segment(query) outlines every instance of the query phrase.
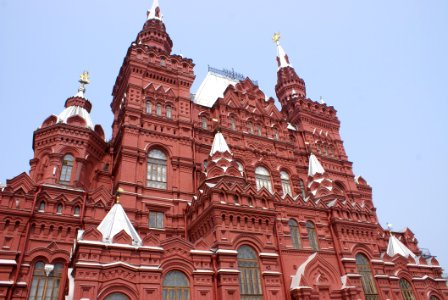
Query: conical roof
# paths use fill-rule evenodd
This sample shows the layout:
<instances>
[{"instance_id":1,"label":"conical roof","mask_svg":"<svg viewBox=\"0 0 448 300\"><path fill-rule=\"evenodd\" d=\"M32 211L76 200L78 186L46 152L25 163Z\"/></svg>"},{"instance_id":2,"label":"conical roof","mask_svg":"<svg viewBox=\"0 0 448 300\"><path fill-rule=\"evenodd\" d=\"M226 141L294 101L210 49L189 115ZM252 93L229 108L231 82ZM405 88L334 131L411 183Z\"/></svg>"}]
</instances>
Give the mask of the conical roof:
<instances>
[{"instance_id":1,"label":"conical roof","mask_svg":"<svg viewBox=\"0 0 448 300\"><path fill-rule=\"evenodd\" d=\"M309 162L308 175L312 177L313 176L318 173L321 174L325 173L325 171L321 164L315 155L313 153L310 155Z\"/></svg>"},{"instance_id":2,"label":"conical roof","mask_svg":"<svg viewBox=\"0 0 448 300\"><path fill-rule=\"evenodd\" d=\"M158 0L154 0L151 8L148 10L147 15L147 19L149 20L151 19L162 20L163 16L160 10L159 2Z\"/></svg>"},{"instance_id":3,"label":"conical roof","mask_svg":"<svg viewBox=\"0 0 448 300\"><path fill-rule=\"evenodd\" d=\"M133 241L133 245L142 245L142 241L140 237L129 219L121 204L117 202L111 209L105 217L97 228L101 232L103 236L103 242L108 243L112 243L114 236L123 230L131 237Z\"/></svg>"},{"instance_id":4,"label":"conical roof","mask_svg":"<svg viewBox=\"0 0 448 300\"><path fill-rule=\"evenodd\" d=\"M212 145L211 151L210 152L210 156L213 156L216 152L225 153L223 152L228 152L231 154L232 154L226 142L224 137L221 132L217 132L215 135Z\"/></svg>"}]
</instances>

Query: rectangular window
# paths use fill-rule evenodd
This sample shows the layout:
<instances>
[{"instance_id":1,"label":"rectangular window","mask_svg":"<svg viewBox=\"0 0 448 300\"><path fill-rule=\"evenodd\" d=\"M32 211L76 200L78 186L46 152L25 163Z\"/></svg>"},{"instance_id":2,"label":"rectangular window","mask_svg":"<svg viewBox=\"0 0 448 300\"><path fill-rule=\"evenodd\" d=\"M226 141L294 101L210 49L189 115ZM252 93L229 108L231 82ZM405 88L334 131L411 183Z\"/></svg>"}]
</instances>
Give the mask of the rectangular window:
<instances>
[{"instance_id":1,"label":"rectangular window","mask_svg":"<svg viewBox=\"0 0 448 300\"><path fill-rule=\"evenodd\" d=\"M149 215L149 227L152 228L163 229L164 227L164 213L162 212L157 212L151 211Z\"/></svg>"}]
</instances>

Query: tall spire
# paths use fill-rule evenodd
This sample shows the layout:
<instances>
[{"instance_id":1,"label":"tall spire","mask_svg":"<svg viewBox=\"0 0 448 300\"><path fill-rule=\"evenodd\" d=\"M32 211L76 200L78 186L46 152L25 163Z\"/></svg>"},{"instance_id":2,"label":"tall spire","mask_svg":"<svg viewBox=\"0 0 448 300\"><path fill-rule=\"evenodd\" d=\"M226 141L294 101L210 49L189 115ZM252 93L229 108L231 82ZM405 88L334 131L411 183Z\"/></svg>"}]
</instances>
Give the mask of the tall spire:
<instances>
[{"instance_id":1,"label":"tall spire","mask_svg":"<svg viewBox=\"0 0 448 300\"><path fill-rule=\"evenodd\" d=\"M160 9L159 2L158 0L153 0L153 2L152 6L147 12L147 20L154 19L156 19L162 21L163 17L163 16Z\"/></svg>"},{"instance_id":2,"label":"tall spire","mask_svg":"<svg viewBox=\"0 0 448 300\"><path fill-rule=\"evenodd\" d=\"M273 38L272 38L275 43L277 47L277 59L279 70L280 68L289 67L287 66L292 67L289 62L288 56L286 54L283 48L280 44L280 37L281 37L279 32L278 32L274 34Z\"/></svg>"}]
</instances>

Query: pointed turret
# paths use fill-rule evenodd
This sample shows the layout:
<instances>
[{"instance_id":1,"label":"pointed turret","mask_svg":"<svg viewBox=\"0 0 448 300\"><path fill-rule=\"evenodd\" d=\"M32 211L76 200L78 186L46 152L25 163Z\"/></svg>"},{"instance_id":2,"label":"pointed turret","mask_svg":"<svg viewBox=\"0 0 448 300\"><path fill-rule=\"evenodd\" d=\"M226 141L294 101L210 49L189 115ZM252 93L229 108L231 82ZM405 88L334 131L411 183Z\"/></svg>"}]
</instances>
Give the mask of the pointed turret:
<instances>
[{"instance_id":1,"label":"pointed turret","mask_svg":"<svg viewBox=\"0 0 448 300\"><path fill-rule=\"evenodd\" d=\"M241 173L238 169L238 165L233 158L233 154L228 146L222 133L218 131L215 135L212 146L207 163L206 181L213 179L224 176L237 177L242 177Z\"/></svg>"},{"instance_id":2,"label":"pointed turret","mask_svg":"<svg viewBox=\"0 0 448 300\"><path fill-rule=\"evenodd\" d=\"M132 239L133 245L140 246L142 245L142 241L136 230L129 219L121 204L117 201L102 221L97 228L103 235L103 242L108 243L112 243L115 236L122 231L125 231Z\"/></svg>"},{"instance_id":3,"label":"pointed turret","mask_svg":"<svg viewBox=\"0 0 448 300\"><path fill-rule=\"evenodd\" d=\"M317 174L323 174L326 172L317 158L312 152L309 159L308 176L312 177Z\"/></svg>"},{"instance_id":4,"label":"pointed turret","mask_svg":"<svg viewBox=\"0 0 448 300\"><path fill-rule=\"evenodd\" d=\"M170 55L173 46L173 42L167 33L165 26L162 20L163 18L159 4L159 0L154 0L152 6L147 12L147 19L145 23L143 28L138 35L135 42L137 44L143 44L156 49Z\"/></svg>"},{"instance_id":5,"label":"pointed turret","mask_svg":"<svg viewBox=\"0 0 448 300\"><path fill-rule=\"evenodd\" d=\"M277 61L278 65L277 78L277 83L275 87L276 94L281 103L284 108L289 101L294 101L299 98L306 98L306 89L304 80L299 77L290 63L288 56L285 52L283 48L280 44L280 34L276 33L273 38L277 48Z\"/></svg>"},{"instance_id":6,"label":"pointed turret","mask_svg":"<svg viewBox=\"0 0 448 300\"><path fill-rule=\"evenodd\" d=\"M227 152L231 154L232 154L226 142L224 137L221 132L218 131L215 135L212 145L212 147L210 153L211 158L216 152L223 153Z\"/></svg>"}]
</instances>

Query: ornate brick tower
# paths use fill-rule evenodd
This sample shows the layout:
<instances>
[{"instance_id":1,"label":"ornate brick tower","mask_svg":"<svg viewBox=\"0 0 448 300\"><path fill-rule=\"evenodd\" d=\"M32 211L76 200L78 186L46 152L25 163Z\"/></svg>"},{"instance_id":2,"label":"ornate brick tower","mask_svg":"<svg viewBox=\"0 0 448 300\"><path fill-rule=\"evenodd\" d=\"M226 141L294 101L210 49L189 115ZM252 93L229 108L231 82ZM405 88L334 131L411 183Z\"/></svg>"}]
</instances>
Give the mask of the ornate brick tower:
<instances>
[{"instance_id":1,"label":"ornate brick tower","mask_svg":"<svg viewBox=\"0 0 448 300\"><path fill-rule=\"evenodd\" d=\"M362 177L354 175L339 133L340 124L334 108L307 98L304 80L297 75L279 41L280 34L274 35L278 63L276 93L282 108L278 111L273 98L266 99L256 82L236 72L211 68L195 94L190 93L194 77L192 60L171 53L173 44L166 30L158 0L154 1L143 27L127 52L113 88L111 108L113 114L112 139L106 143L101 127L93 124L89 114L92 105L84 96L85 86L89 81L87 72L81 75L79 93L68 99L61 115L48 117L34 134L30 175L23 173L8 181L6 187L0 191L0 290L0 297L8 299L126 300L149 299L177 300L278 299L383 299L448 299L448 289L437 259L420 251L412 231L396 232L379 225L372 199L372 189Z\"/></svg>"}]
</instances>

